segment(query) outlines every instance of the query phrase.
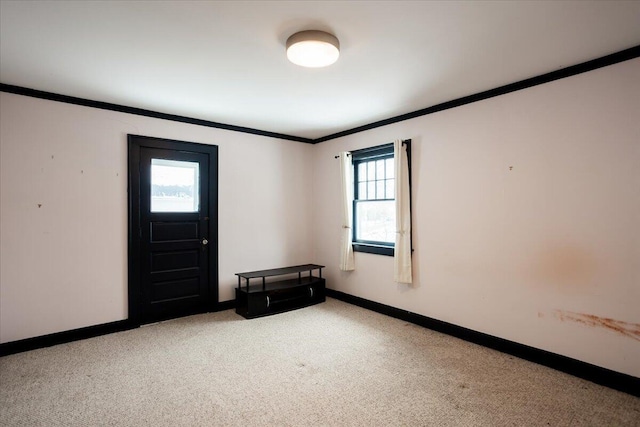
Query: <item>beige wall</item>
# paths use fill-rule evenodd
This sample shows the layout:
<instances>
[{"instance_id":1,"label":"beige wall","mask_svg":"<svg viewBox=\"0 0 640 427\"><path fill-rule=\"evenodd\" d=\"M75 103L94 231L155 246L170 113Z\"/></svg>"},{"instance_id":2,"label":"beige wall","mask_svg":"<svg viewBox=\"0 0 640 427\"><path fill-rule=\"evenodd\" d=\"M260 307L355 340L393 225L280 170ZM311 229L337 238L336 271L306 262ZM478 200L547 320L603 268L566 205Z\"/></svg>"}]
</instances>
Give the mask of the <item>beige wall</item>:
<instances>
[{"instance_id":1,"label":"beige wall","mask_svg":"<svg viewBox=\"0 0 640 427\"><path fill-rule=\"evenodd\" d=\"M0 92L0 343L119 320L127 318L127 133L219 145L219 301L233 300L236 282L235 272L311 262L312 252L310 227L312 198L309 192L311 184L312 145L305 144L59 103Z\"/></svg>"},{"instance_id":2,"label":"beige wall","mask_svg":"<svg viewBox=\"0 0 640 427\"><path fill-rule=\"evenodd\" d=\"M330 141L315 146L0 93L0 343L119 320L127 318L126 133L130 133L219 145L220 159L220 301L232 300L236 271L310 262L324 263L330 288L640 377L640 310L640 78L640 58L503 96ZM339 218L338 165L333 156L338 152L391 142L395 138L412 138L415 285L407 286L392 283L392 258L357 252L355 273L338 272Z\"/></svg>"},{"instance_id":3,"label":"beige wall","mask_svg":"<svg viewBox=\"0 0 640 427\"><path fill-rule=\"evenodd\" d=\"M328 287L357 296L640 377L640 100L640 58L525 90L337 139L314 146L314 225L317 261L325 264ZM413 286L394 284L392 258L356 252L356 270L350 273L338 272L340 224L338 166L335 153L391 142L395 138L412 138L412 186L415 281Z\"/></svg>"}]
</instances>

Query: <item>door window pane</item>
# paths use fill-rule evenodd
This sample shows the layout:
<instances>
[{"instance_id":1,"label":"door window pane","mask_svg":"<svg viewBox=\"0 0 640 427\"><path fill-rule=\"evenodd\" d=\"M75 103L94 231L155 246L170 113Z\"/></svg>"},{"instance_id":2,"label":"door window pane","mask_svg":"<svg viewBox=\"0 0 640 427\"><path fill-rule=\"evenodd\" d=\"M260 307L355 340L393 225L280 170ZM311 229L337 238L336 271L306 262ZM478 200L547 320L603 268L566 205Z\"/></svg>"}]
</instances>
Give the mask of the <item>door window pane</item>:
<instances>
[{"instance_id":1,"label":"door window pane","mask_svg":"<svg viewBox=\"0 0 640 427\"><path fill-rule=\"evenodd\" d=\"M199 212L199 164L195 162L180 161L161 159L152 159L151 164L151 212Z\"/></svg>"}]
</instances>

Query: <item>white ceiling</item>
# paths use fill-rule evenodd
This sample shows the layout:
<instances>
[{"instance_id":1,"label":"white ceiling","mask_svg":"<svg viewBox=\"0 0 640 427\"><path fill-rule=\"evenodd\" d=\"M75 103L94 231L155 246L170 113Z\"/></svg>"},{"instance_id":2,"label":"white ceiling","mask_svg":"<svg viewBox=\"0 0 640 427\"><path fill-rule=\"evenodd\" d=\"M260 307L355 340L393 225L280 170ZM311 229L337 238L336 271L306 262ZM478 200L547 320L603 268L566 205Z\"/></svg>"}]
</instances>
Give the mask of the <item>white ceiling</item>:
<instances>
[{"instance_id":1,"label":"white ceiling","mask_svg":"<svg viewBox=\"0 0 640 427\"><path fill-rule=\"evenodd\" d=\"M0 1L0 82L44 91L302 137L316 138L493 88L640 45L640 1L487 1L381 1L320 2L308 1L227 1ZM334 33L341 42L341 57L332 67L318 69L301 68L286 61L284 42L294 32L316 28Z\"/></svg>"}]
</instances>

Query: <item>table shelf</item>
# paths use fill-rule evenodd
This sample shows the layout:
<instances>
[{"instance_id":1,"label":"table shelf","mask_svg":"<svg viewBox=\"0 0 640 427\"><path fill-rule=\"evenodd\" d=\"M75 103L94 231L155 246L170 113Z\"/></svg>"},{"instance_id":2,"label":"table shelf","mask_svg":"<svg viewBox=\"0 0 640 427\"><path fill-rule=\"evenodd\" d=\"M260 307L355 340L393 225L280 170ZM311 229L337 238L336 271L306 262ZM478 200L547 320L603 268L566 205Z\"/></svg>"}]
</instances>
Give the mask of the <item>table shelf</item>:
<instances>
[{"instance_id":1,"label":"table shelf","mask_svg":"<svg viewBox=\"0 0 640 427\"><path fill-rule=\"evenodd\" d=\"M236 290L236 312L246 318L251 318L269 315L304 307L325 301L325 280L322 276L322 270L323 266L315 264L305 264L297 266L241 273L237 273L238 279L238 286ZM267 282L266 278L270 277L292 275L298 273L298 277L282 279ZM313 275L313 270L318 270L318 276ZM308 275L301 275L308 271ZM243 278L246 283L241 283ZM250 283L253 278L255 283ZM255 279L259 279L257 284Z\"/></svg>"}]
</instances>

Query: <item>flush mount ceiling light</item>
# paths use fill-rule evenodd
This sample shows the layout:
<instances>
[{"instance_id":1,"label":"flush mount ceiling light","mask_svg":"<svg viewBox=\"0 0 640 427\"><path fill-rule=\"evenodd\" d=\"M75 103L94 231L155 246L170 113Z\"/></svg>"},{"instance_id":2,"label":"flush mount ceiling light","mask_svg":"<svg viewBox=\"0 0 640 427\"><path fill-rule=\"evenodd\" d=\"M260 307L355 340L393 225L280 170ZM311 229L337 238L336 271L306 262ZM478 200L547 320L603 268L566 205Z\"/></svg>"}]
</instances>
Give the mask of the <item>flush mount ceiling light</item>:
<instances>
[{"instance_id":1,"label":"flush mount ceiling light","mask_svg":"<svg viewBox=\"0 0 640 427\"><path fill-rule=\"evenodd\" d=\"M296 33L289 37L286 44L287 56L290 61L297 65L314 68L323 67L333 64L339 58L339 42L337 38L331 34L321 31L311 30Z\"/></svg>"}]
</instances>

